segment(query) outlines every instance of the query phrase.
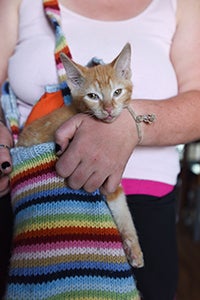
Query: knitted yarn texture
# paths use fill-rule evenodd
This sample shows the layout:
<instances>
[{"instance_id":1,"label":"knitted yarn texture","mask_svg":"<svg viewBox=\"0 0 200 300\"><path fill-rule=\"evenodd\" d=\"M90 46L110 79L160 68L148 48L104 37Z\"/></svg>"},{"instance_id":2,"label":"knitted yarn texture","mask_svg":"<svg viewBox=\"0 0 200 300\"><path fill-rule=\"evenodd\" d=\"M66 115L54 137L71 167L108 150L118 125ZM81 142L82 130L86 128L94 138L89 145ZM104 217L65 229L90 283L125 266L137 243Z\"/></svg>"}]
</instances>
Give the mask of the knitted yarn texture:
<instances>
[{"instance_id":1,"label":"knitted yarn texture","mask_svg":"<svg viewBox=\"0 0 200 300\"><path fill-rule=\"evenodd\" d=\"M13 248L10 266L8 287L5 299L16 300L35 300L39 299L58 300L68 299L73 300L81 299L134 300L139 298L130 266L126 259L120 236L104 198L98 190L90 194L82 190L75 191L67 187L64 179L59 177L55 171L56 158L53 143L46 143L27 148L19 147L11 149L13 161L13 171L11 175L11 194L13 210L15 218Z\"/></svg>"},{"instance_id":2,"label":"knitted yarn texture","mask_svg":"<svg viewBox=\"0 0 200 300\"><path fill-rule=\"evenodd\" d=\"M67 85L66 80L66 73L63 65L60 58L60 53L63 52L69 57L72 58L72 54L71 53L64 34L62 29L61 14L59 4L57 0L43 0L43 5L46 16L52 26L52 28L55 33L55 51L54 49L55 62L57 70L58 78L64 102L67 106L71 102L70 91Z\"/></svg>"}]
</instances>

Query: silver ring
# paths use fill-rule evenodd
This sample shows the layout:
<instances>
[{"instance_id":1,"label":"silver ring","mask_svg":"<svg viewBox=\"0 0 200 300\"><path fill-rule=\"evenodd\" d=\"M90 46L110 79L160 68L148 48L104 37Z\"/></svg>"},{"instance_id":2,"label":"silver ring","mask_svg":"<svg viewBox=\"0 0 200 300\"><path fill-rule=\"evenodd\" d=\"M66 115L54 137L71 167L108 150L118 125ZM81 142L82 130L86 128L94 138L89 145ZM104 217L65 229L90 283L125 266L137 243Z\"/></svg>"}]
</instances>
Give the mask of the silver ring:
<instances>
[{"instance_id":1,"label":"silver ring","mask_svg":"<svg viewBox=\"0 0 200 300\"><path fill-rule=\"evenodd\" d=\"M5 148L9 150L10 152L10 147L4 144L0 144L0 149L3 148Z\"/></svg>"}]
</instances>

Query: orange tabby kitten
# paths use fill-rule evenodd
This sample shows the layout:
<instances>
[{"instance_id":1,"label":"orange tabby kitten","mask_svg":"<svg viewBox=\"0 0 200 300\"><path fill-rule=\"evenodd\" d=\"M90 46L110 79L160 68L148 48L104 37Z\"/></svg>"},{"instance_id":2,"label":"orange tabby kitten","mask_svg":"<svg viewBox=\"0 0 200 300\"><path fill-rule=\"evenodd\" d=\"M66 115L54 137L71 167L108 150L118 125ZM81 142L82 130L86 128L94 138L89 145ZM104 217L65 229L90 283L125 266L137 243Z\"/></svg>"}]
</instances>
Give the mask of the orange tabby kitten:
<instances>
[{"instance_id":1,"label":"orange tabby kitten","mask_svg":"<svg viewBox=\"0 0 200 300\"><path fill-rule=\"evenodd\" d=\"M130 44L126 44L120 53L111 63L103 65L97 65L91 68L82 66L74 62L62 53L61 58L66 71L67 79L67 83L71 91L73 101L70 106L65 106L33 122L23 129L18 142L18 146L29 146L54 140L54 134L56 129L66 120L77 112L81 112L89 114L107 123L112 122L119 116L123 108L127 107L131 100L132 88L130 64L131 56L131 51ZM125 251L130 264L135 267L143 267L143 257L138 240L137 234L126 202L126 197L120 185L115 192L107 196L107 202L113 216L122 238Z\"/></svg>"}]
</instances>

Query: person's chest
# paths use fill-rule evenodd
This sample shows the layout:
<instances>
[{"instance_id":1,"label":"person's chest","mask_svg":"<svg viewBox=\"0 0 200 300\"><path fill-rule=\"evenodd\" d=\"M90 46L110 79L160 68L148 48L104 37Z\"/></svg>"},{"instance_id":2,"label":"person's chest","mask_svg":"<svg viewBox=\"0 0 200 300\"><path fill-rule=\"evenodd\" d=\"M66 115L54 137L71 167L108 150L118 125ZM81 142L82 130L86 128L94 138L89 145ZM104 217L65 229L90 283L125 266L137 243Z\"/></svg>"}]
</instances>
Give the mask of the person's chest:
<instances>
[{"instance_id":1,"label":"person's chest","mask_svg":"<svg viewBox=\"0 0 200 300\"><path fill-rule=\"evenodd\" d=\"M154 0L134 0L136 1L128 0L83 0L85 1L79 0L60 0L59 2L68 9L79 14L89 18L100 20L113 21L124 20L132 18L138 15L144 11Z\"/></svg>"}]
</instances>

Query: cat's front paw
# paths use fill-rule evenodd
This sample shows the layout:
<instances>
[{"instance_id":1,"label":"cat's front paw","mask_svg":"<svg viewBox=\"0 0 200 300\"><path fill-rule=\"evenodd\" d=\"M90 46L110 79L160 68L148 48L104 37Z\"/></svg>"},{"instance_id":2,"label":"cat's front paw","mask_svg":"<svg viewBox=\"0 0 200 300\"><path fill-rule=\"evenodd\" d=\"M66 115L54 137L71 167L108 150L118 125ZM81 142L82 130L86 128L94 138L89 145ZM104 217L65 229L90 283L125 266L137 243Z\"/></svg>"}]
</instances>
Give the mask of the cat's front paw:
<instances>
[{"instance_id":1,"label":"cat's front paw","mask_svg":"<svg viewBox=\"0 0 200 300\"><path fill-rule=\"evenodd\" d=\"M144 266L144 263L143 254L140 247L139 243L134 240L135 241L133 241L129 239L125 239L123 242L125 252L128 260L131 265L136 268L140 268Z\"/></svg>"}]
</instances>

